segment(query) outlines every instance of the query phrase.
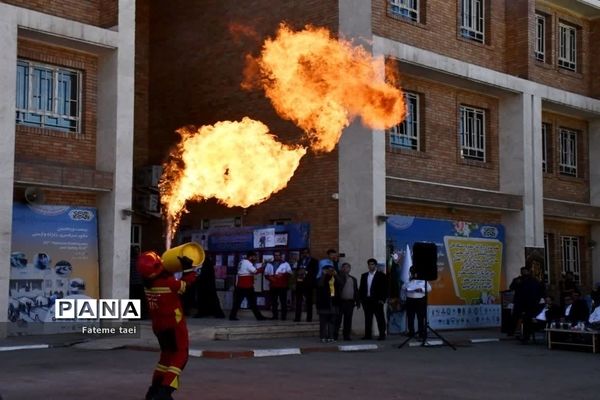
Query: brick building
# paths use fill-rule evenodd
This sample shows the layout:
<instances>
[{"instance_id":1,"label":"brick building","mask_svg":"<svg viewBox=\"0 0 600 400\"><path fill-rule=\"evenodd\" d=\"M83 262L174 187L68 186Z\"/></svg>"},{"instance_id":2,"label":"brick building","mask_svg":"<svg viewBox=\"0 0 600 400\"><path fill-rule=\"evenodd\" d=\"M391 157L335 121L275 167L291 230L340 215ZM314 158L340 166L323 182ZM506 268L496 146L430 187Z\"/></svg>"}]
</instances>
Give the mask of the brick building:
<instances>
[{"instance_id":1,"label":"brick building","mask_svg":"<svg viewBox=\"0 0 600 400\"><path fill-rule=\"evenodd\" d=\"M128 0L60 1L6 0L0 2L0 48L4 59L0 68L0 108L3 142L0 159L2 166L1 182L4 189L0 197L3 212L0 218L0 259L9 260L11 253L13 203L25 203L25 190L37 187L44 195L44 204L53 205L89 206L97 208L100 269L100 291L103 297L128 297L130 218L121 211L131 208L131 191L133 136L135 13L134 3ZM10 266L6 260L0 269L0 323L7 320Z\"/></svg>"},{"instance_id":2,"label":"brick building","mask_svg":"<svg viewBox=\"0 0 600 400\"><path fill-rule=\"evenodd\" d=\"M338 146L332 153L305 156L288 187L262 204L245 209L221 207L212 201L191 205L181 227L199 227L206 221L232 219L246 226L292 222L309 222L312 254L321 258L328 247L338 248L353 265L356 274L364 271L366 258L386 259L385 218L391 214L503 224L506 230L505 279L517 275L528 247L546 248L548 284L555 288L562 272L573 270L586 290L600 277L600 258L594 244L600 241L600 171L600 87L599 74L600 4L597 0L345 0L188 2L134 2L125 0L63 1L0 1L1 43L5 61L0 68L1 110L5 144L2 148L2 181L8 189L0 197L5 212L1 217L0 257L10 257L11 204L23 201L25 187L42 187L48 204L88 205L98 207L101 297L127 297L130 231L133 222L135 242L145 249L161 249L163 243L161 219L141 213L129 214L132 197L132 170L162 163L177 138L174 130L188 124L203 125L247 116L265 123L286 143L297 142L303 135L295 125L280 118L262 93L240 90L246 53L257 54L263 38L273 35L282 20L297 29L309 24L325 27L368 48L374 55L385 57L398 72L412 112L405 123L386 132L373 131L356 122L346 129ZM19 96L19 70L43 68L70 76L79 83L75 108L52 121L29 119ZM0 268L0 309L5 309L9 278L8 268ZM241 37L232 33L232 24L251 28L255 34Z\"/></svg>"},{"instance_id":3,"label":"brick building","mask_svg":"<svg viewBox=\"0 0 600 400\"><path fill-rule=\"evenodd\" d=\"M147 164L163 162L166 147L176 141L175 129L186 124L211 124L220 120L238 120L247 115L264 122L285 141L299 140L299 129L278 117L262 94L240 90L245 53L257 54L262 38L273 35L282 20L298 29L307 24L323 26L370 49L374 55L386 57L397 70L413 113L403 125L386 132L372 131L356 122L346 129L338 147L331 154L306 156L288 187L262 204L245 210L224 208L213 203L193 205L182 226L200 227L202 220L238 217L245 226L285 221L310 222L312 254L321 257L328 247L339 248L359 273L366 268L363 261L372 256L382 260L386 257L385 216L394 214L501 224L506 228L505 280L517 275L525 260L525 247L546 248L546 278L554 290L563 271L573 270L586 290L600 275L600 260L593 244L599 241L600 195L597 155L599 147L600 85L597 79L600 4L596 1L528 0L401 0L289 1L258 1L242 5L236 1L155 3L141 15L138 7L138 28L143 24L143 35L138 31L138 49L148 47L148 92L143 94L148 112L148 138L135 138L151 142L146 159L135 160ZM254 29L255 36L237 38L229 29L235 23Z\"/></svg>"}]
</instances>

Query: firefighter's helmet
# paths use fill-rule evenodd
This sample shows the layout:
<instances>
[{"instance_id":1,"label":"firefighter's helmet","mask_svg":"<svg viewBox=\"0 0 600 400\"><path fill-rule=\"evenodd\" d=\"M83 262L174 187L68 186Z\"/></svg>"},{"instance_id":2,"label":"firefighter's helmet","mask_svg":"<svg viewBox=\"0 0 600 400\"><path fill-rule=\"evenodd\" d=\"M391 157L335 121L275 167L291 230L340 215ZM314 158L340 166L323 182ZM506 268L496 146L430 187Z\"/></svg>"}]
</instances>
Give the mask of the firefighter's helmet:
<instances>
[{"instance_id":1,"label":"firefighter's helmet","mask_svg":"<svg viewBox=\"0 0 600 400\"><path fill-rule=\"evenodd\" d=\"M150 279L155 277L161 273L164 270L162 261L158 254L153 251L143 252L138 258L137 263L137 269L141 276L145 279Z\"/></svg>"}]
</instances>

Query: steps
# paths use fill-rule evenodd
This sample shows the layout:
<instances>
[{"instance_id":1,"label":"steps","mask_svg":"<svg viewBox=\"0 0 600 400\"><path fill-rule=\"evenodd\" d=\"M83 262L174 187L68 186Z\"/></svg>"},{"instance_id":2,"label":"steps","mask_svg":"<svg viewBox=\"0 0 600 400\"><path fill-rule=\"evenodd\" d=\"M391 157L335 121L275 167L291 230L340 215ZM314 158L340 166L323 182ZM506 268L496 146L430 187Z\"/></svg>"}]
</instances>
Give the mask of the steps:
<instances>
[{"instance_id":1,"label":"steps","mask_svg":"<svg viewBox=\"0 0 600 400\"><path fill-rule=\"evenodd\" d=\"M318 322L313 322L309 323L305 322L298 323L279 321L265 321L258 324L230 325L226 326L216 327L214 335L214 340L234 340L257 339L296 337L305 337L318 336L319 330L319 326Z\"/></svg>"}]
</instances>

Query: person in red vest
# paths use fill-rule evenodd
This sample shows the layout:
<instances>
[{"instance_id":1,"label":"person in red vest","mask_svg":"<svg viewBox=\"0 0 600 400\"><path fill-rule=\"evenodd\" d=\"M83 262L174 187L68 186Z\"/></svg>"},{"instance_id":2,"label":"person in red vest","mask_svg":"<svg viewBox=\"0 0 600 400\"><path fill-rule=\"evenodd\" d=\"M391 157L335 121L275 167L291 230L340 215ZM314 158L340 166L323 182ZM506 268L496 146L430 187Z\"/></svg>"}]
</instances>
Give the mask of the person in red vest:
<instances>
[{"instance_id":1,"label":"person in red vest","mask_svg":"<svg viewBox=\"0 0 600 400\"><path fill-rule=\"evenodd\" d=\"M274 260L265 267L265 277L270 283L270 294L272 310L272 320L278 320L278 303L281 303L281 320L286 320L287 314L287 296L289 285L289 278L292 274L292 270L288 262L282 260L281 251L274 251L273 256Z\"/></svg>"},{"instance_id":2,"label":"person in red vest","mask_svg":"<svg viewBox=\"0 0 600 400\"><path fill-rule=\"evenodd\" d=\"M155 368L151 384L146 395L145 400L172 400L172 393L179 388L179 377L187 362L189 348L188 331L183 312L180 296L196 278L196 271L184 273L181 280L177 280L171 273L164 268L161 258L153 251L141 253L137 261L137 269L143 279L145 290L145 295L152 323L152 329L158 340L160 347L160 359ZM183 256L180 261L184 270L192 268L192 260Z\"/></svg>"},{"instance_id":3,"label":"person in red vest","mask_svg":"<svg viewBox=\"0 0 600 400\"><path fill-rule=\"evenodd\" d=\"M233 306L230 313L229 320L238 320L237 313L244 298L247 299L248 306L252 311L257 320L264 320L266 319L260 312L257 307L256 300L256 295L254 291L254 275L262 272L263 267L257 268L255 266L257 256L254 251L249 251L246 256L246 259L241 260L238 266L238 271L237 280L233 296Z\"/></svg>"}]
</instances>

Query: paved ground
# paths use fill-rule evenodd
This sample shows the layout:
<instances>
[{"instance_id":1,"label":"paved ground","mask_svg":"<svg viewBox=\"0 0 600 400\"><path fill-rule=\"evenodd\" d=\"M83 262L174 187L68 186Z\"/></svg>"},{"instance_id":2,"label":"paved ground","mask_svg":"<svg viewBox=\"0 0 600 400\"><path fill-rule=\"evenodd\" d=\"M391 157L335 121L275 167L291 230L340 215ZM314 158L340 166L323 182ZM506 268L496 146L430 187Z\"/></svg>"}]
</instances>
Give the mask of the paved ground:
<instances>
[{"instance_id":1,"label":"paved ground","mask_svg":"<svg viewBox=\"0 0 600 400\"><path fill-rule=\"evenodd\" d=\"M377 351L354 353L328 352L276 357L219 360L202 358L191 358L183 374L182 389L176 394L175 399L265 399L401 399L598 399L600 391L598 375L599 355L559 350L548 350L541 344L523 346L514 341L461 345L456 352L445 346L429 348L413 347L395 348L400 339L387 340ZM7 400L54 399L109 399L122 400L143 398L157 353L124 349L108 350L88 350L71 347L36 350L25 350L0 353L0 394Z\"/></svg>"}]
</instances>

